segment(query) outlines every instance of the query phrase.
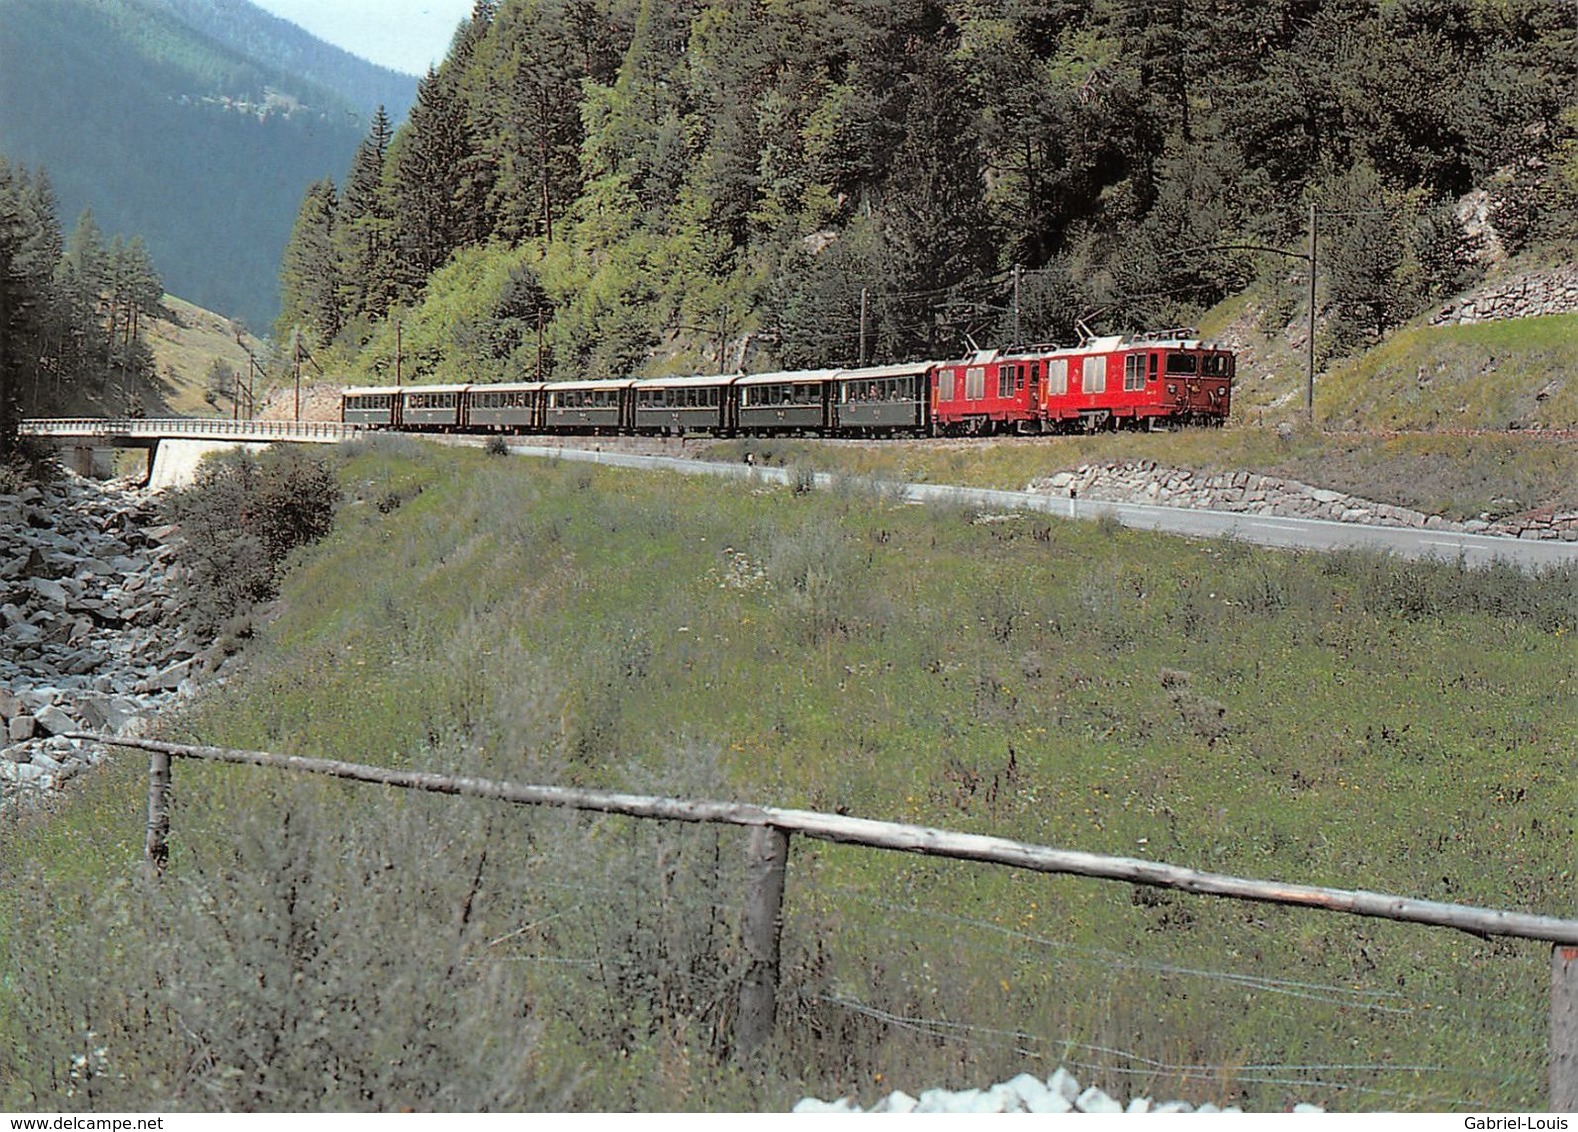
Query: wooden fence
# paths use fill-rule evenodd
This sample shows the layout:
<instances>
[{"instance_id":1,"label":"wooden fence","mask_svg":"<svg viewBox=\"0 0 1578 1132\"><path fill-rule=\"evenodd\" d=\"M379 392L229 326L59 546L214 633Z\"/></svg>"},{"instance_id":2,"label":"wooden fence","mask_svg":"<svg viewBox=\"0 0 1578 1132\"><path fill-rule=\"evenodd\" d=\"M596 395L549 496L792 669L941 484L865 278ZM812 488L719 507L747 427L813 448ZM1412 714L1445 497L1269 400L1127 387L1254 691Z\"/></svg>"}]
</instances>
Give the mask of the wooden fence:
<instances>
[{"instance_id":1,"label":"wooden fence","mask_svg":"<svg viewBox=\"0 0 1578 1132\"><path fill-rule=\"evenodd\" d=\"M172 758L185 758L283 769L414 790L681 822L727 824L749 828L746 893L742 912L742 945L746 957L735 1029L736 1056L748 1062L770 1039L775 1023L783 897L791 833L846 844L988 863L1046 873L1075 875L1243 900L1305 907L1459 930L1479 937L1504 936L1552 944L1549 1049L1549 1109L1561 1112L1578 1111L1578 920L1414 899L1386 894L1249 879L1143 860L1048 848L1003 838L830 814L727 802L676 799L444 775L265 752L73 733L66 737L151 752L145 854L150 869L162 873L167 863Z\"/></svg>"}]
</instances>

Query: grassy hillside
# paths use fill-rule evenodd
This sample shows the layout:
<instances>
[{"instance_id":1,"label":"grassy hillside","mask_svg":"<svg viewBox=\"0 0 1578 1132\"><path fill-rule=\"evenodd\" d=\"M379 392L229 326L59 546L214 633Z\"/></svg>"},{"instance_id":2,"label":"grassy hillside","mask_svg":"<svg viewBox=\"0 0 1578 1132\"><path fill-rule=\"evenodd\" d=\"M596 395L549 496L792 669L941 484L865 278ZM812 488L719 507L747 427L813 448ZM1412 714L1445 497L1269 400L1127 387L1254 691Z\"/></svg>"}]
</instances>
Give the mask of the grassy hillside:
<instances>
[{"instance_id":1,"label":"grassy hillside","mask_svg":"<svg viewBox=\"0 0 1578 1132\"><path fill-rule=\"evenodd\" d=\"M255 336L243 330L238 343L236 326L227 318L172 296L166 296L162 306L168 316L150 322L146 331L157 377L155 387L145 393L144 408L151 415L164 412L179 415L228 415L231 409L228 397L211 404L205 398L210 370L217 360L237 374L247 374L249 363L248 351L260 357L265 345Z\"/></svg>"},{"instance_id":2,"label":"grassy hillside","mask_svg":"<svg viewBox=\"0 0 1578 1132\"><path fill-rule=\"evenodd\" d=\"M1578 429L1578 313L1471 325L1409 328L1354 361L1334 368L1322 385L1316 408L1322 420L1336 427L1447 430L1457 428Z\"/></svg>"},{"instance_id":3,"label":"grassy hillside","mask_svg":"<svg viewBox=\"0 0 1578 1132\"><path fill-rule=\"evenodd\" d=\"M855 482L824 496L380 443L349 459L338 532L300 563L250 665L173 730L196 740L440 770L832 809L1230 872L1565 914L1569 890L1576 580L1162 539L1115 527L895 506ZM18 1107L784 1107L796 1097L971 1084L1064 1063L1113 1089L1278 1108L1303 1098L1341 1109L1537 1108L1543 1105L1546 948L799 842L792 847L780 1029L763 1078L727 1069L743 836L283 780L256 771L178 767L173 874L157 891L138 881L140 758L127 757L43 822L22 824L0 844L0 936L28 983L0 983L0 1104ZM92 1095L67 1096L58 1072L85 1039L108 1051Z\"/></svg>"}]
</instances>

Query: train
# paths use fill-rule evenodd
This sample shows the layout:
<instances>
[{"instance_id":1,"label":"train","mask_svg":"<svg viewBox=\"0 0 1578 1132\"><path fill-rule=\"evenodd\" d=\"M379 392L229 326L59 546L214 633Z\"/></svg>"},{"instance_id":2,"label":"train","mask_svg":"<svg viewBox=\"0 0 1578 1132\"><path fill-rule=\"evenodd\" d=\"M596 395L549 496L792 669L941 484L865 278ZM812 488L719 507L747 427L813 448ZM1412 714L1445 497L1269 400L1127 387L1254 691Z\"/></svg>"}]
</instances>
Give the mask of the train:
<instances>
[{"instance_id":1,"label":"train","mask_svg":"<svg viewBox=\"0 0 1578 1132\"><path fill-rule=\"evenodd\" d=\"M791 435L841 437L1035 435L1112 429L1224 424L1229 414L1236 361L1231 350L1203 341L1186 329L1158 333L1087 338L1076 346L979 351L961 360L761 373L542 382L351 387L342 390L342 421L366 428L417 432L684 436Z\"/></svg>"}]
</instances>

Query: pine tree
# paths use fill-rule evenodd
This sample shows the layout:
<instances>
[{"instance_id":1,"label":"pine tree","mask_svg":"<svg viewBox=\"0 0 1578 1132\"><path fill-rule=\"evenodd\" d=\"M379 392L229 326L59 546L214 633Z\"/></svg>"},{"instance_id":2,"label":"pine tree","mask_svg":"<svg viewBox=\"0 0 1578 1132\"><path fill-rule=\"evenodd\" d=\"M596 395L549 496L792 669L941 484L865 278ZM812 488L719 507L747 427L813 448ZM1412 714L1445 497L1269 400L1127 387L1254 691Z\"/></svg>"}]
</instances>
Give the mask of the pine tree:
<instances>
[{"instance_id":1,"label":"pine tree","mask_svg":"<svg viewBox=\"0 0 1578 1132\"><path fill-rule=\"evenodd\" d=\"M0 156L0 462L10 460L17 448L17 428L24 396L38 388L44 346L43 331L48 308L53 263L50 257L59 237L47 230L49 220L37 211L33 182L25 170L13 168Z\"/></svg>"},{"instance_id":2,"label":"pine tree","mask_svg":"<svg viewBox=\"0 0 1578 1132\"><path fill-rule=\"evenodd\" d=\"M340 305L343 291L336 250L339 204L334 182L326 177L310 186L301 206L283 257L280 279L282 311L276 326L276 339L284 340L295 327L304 328L319 344L332 341L344 324L344 315Z\"/></svg>"},{"instance_id":3,"label":"pine tree","mask_svg":"<svg viewBox=\"0 0 1578 1132\"><path fill-rule=\"evenodd\" d=\"M381 105L374 114L368 136L359 144L345 182L336 229L338 305L348 318L364 315L379 319L389 311L395 292L393 209L386 176L387 157L395 134L387 114Z\"/></svg>"},{"instance_id":4,"label":"pine tree","mask_svg":"<svg viewBox=\"0 0 1578 1132\"><path fill-rule=\"evenodd\" d=\"M530 0L501 8L479 57L486 76L470 103L470 122L481 141L475 162L489 172L487 208L491 218L491 233L513 242L536 235L552 243L556 226L581 189L580 152L583 135L581 117L582 81L587 77L585 44L579 41L562 3L551 0Z\"/></svg>"},{"instance_id":5,"label":"pine tree","mask_svg":"<svg viewBox=\"0 0 1578 1132\"><path fill-rule=\"evenodd\" d=\"M455 249L463 245L469 228L462 204L462 184L473 154L464 105L436 70L430 70L419 86L417 101L391 148L396 281L406 293L415 293Z\"/></svg>"}]
</instances>

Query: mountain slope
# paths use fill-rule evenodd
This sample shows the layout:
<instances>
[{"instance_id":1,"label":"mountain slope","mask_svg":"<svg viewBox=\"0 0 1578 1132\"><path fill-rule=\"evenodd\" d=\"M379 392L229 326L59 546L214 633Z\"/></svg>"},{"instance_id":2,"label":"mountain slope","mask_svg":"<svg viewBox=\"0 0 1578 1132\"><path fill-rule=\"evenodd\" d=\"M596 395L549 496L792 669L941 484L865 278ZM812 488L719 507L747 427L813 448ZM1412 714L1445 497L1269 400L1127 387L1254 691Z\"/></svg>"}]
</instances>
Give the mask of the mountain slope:
<instances>
[{"instance_id":1,"label":"mountain slope","mask_svg":"<svg viewBox=\"0 0 1578 1132\"><path fill-rule=\"evenodd\" d=\"M218 18L222 7L190 0L0 0L0 151L14 162L46 168L57 194L59 213L68 232L82 209L91 207L103 232L144 235L167 289L260 328L271 324L277 309L277 269L303 185L322 176L341 177L364 131L362 110L334 92L332 76L316 82L273 61L282 52L261 50L256 58L210 37L179 19L175 11L205 8Z\"/></svg>"},{"instance_id":2,"label":"mountain slope","mask_svg":"<svg viewBox=\"0 0 1578 1132\"><path fill-rule=\"evenodd\" d=\"M244 0L146 0L152 6L164 9L188 26L243 56L296 75L304 76L332 92L367 117L382 104L397 124L415 97L417 78L371 63L317 38L294 24L273 15Z\"/></svg>"}]
</instances>

